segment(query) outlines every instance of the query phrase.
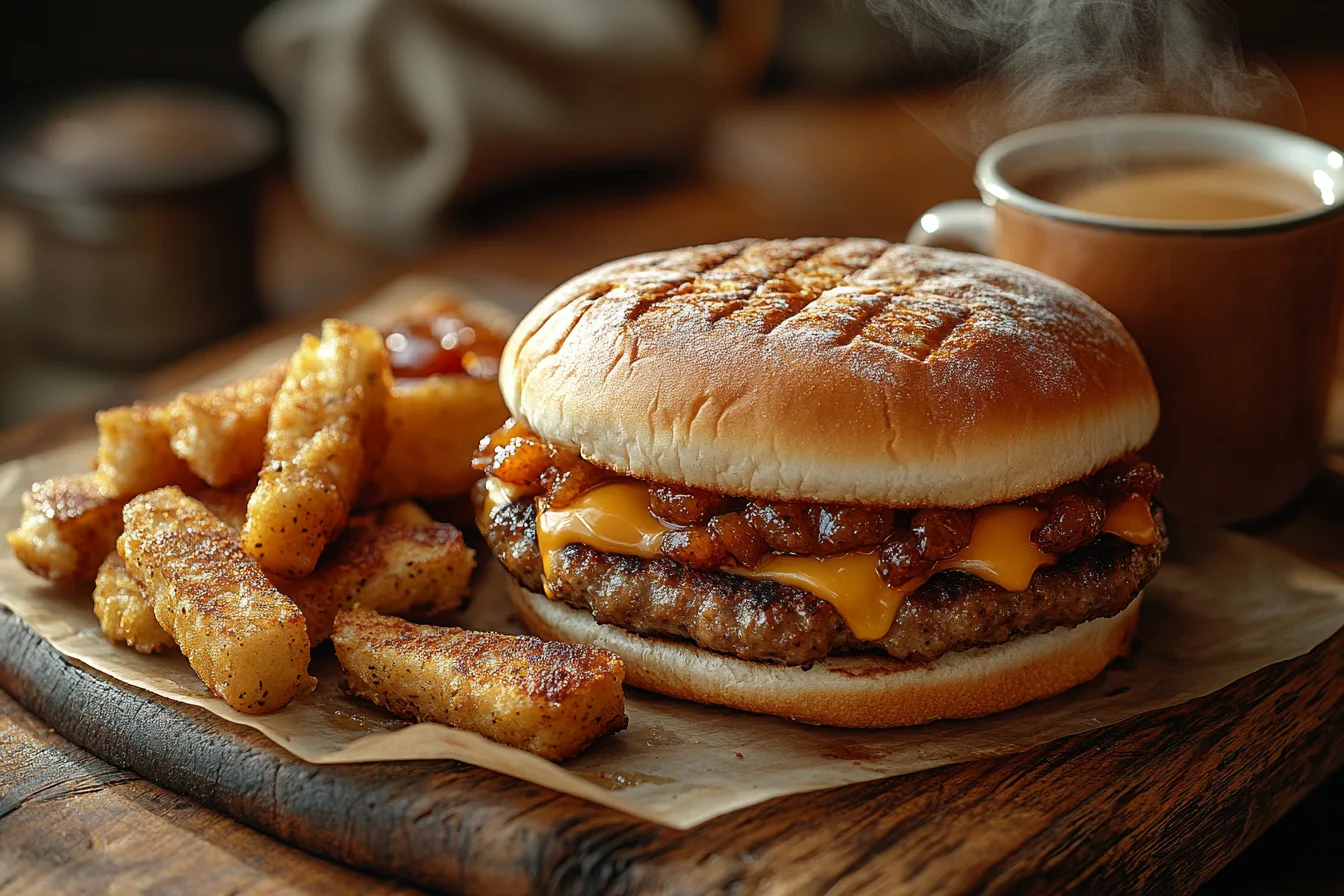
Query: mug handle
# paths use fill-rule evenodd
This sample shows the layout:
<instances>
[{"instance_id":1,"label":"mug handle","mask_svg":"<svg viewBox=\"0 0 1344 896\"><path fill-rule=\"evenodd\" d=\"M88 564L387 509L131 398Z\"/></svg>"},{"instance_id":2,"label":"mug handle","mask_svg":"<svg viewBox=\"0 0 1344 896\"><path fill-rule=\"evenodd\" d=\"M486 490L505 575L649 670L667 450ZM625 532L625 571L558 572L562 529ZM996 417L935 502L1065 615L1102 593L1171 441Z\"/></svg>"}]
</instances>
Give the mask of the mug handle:
<instances>
[{"instance_id":1,"label":"mug handle","mask_svg":"<svg viewBox=\"0 0 1344 896\"><path fill-rule=\"evenodd\" d=\"M955 200L936 205L918 219L906 235L906 242L913 245L971 251L986 255L991 254L991 227L993 219L993 211L989 206L978 200Z\"/></svg>"}]
</instances>

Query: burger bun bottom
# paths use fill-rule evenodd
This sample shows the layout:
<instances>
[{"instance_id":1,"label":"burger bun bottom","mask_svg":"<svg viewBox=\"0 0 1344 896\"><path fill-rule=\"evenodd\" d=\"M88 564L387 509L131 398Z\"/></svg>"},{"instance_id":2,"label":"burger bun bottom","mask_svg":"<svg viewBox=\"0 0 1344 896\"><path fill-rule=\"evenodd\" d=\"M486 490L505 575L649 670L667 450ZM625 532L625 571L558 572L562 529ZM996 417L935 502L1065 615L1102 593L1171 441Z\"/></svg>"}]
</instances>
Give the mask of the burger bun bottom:
<instances>
[{"instance_id":1,"label":"burger bun bottom","mask_svg":"<svg viewBox=\"0 0 1344 896\"><path fill-rule=\"evenodd\" d=\"M509 578L510 599L526 628L542 638L601 647L619 656L626 665L626 682L644 689L684 699L789 718L804 723L852 728L881 728L917 725L940 719L971 718L999 712L1061 693L1096 676L1114 659L1127 653L1136 628L1141 594L1117 615L1014 639L996 646L949 653L930 663L905 663L875 652L830 657L805 668L754 662L708 651L686 642L637 635L617 626L597 623L590 613L527 590Z\"/></svg>"}]
</instances>

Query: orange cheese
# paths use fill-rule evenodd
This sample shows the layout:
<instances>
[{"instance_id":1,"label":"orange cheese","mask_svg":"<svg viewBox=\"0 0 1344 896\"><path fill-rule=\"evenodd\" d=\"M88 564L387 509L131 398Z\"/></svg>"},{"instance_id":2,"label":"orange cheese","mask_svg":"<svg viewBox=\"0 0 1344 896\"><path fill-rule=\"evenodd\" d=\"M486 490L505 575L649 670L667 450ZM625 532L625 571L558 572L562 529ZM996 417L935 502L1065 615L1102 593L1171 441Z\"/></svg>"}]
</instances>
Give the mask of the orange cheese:
<instances>
[{"instance_id":1,"label":"orange cheese","mask_svg":"<svg viewBox=\"0 0 1344 896\"><path fill-rule=\"evenodd\" d=\"M544 577L549 579L551 574L551 555L571 542L584 544L604 552L650 558L660 557L659 547L662 536L669 528L650 513L647 487L642 482L627 480L596 487L582 495L563 509L543 511L537 515L538 546L542 557Z\"/></svg>"},{"instance_id":2,"label":"orange cheese","mask_svg":"<svg viewBox=\"0 0 1344 896\"><path fill-rule=\"evenodd\" d=\"M512 484L492 476L486 476L485 481L487 512L492 512L494 507L514 503L524 498L535 494L536 490L528 487Z\"/></svg>"},{"instance_id":3,"label":"orange cheese","mask_svg":"<svg viewBox=\"0 0 1344 896\"><path fill-rule=\"evenodd\" d=\"M1156 541L1156 531L1149 500L1139 495L1134 495L1124 501L1109 508L1103 527L1103 532L1110 533L1132 543L1142 545L1153 545Z\"/></svg>"},{"instance_id":4,"label":"orange cheese","mask_svg":"<svg viewBox=\"0 0 1344 896\"><path fill-rule=\"evenodd\" d=\"M724 570L749 578L774 581L804 589L833 605L857 637L870 641L886 634L905 597L927 581L927 577L912 581L898 588L887 585L879 576L877 550L869 549L824 557L766 554L754 568L727 566ZM568 544L581 543L604 552L650 558L660 557L659 542L669 527L649 512L647 486L635 480L622 480L594 488L564 508L538 513L537 532L545 579L550 579L552 555ZM1043 520L1043 512L1021 505L992 505L978 509L970 544L956 555L935 565L931 573L960 569L1012 591L1025 591L1038 567L1055 563L1056 557L1040 550L1031 540L1031 532ZM1151 544L1156 537L1147 500L1137 497L1118 504L1108 516L1105 530L1138 544ZM487 486L487 499L501 504L508 494Z\"/></svg>"},{"instance_id":5,"label":"orange cheese","mask_svg":"<svg viewBox=\"0 0 1344 896\"><path fill-rule=\"evenodd\" d=\"M898 588L886 585L879 575L877 551L871 549L823 557L770 554L763 556L755 568L729 567L728 571L752 579L771 580L808 591L833 605L857 637L867 640L879 638L887 632L896 613L907 595L922 585L925 579L914 580Z\"/></svg>"},{"instance_id":6,"label":"orange cheese","mask_svg":"<svg viewBox=\"0 0 1344 896\"><path fill-rule=\"evenodd\" d=\"M769 579L804 589L831 603L859 639L870 640L882 637L888 630L905 597L938 571L963 570L1013 591L1025 590L1038 566L1054 564L1055 556L1040 551L1031 540L1031 533L1044 516L1039 510L1013 505L994 505L979 510L969 545L951 558L937 563L929 574L898 587L888 586L878 573L877 551L867 550L824 557L766 554L754 569L732 567L729 571L748 578Z\"/></svg>"},{"instance_id":7,"label":"orange cheese","mask_svg":"<svg viewBox=\"0 0 1344 896\"><path fill-rule=\"evenodd\" d=\"M1053 565L1057 557L1040 550L1031 540L1031 533L1044 519L1044 512L1018 505L991 505L978 510L969 545L956 555L936 565L935 571L953 569L967 572L994 583L1008 591L1019 592L1027 588L1037 568L1043 565Z\"/></svg>"}]
</instances>

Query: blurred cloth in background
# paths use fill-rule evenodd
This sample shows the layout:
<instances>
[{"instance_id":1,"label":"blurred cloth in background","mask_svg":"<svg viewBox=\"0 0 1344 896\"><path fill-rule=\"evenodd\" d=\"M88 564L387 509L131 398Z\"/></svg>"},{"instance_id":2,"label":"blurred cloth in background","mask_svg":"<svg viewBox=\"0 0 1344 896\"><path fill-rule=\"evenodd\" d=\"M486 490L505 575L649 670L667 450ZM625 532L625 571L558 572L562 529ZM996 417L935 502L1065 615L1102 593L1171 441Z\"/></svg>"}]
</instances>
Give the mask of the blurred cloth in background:
<instances>
[{"instance_id":1,"label":"blurred cloth in background","mask_svg":"<svg viewBox=\"0 0 1344 896\"><path fill-rule=\"evenodd\" d=\"M772 3L738 2L728 19L762 35L760 53L743 48L739 26L733 25L734 65L724 66L715 41L729 26L722 18L717 33L706 28L692 7L681 0L385 0L283 0L264 11L246 34L246 55L290 117L293 158L302 190L318 212L340 230L386 245L412 247L424 240L449 200L537 172L610 163L669 163L684 157L696 142L717 95L730 90L764 61L773 28Z\"/></svg>"},{"instance_id":2,"label":"blurred cloth in background","mask_svg":"<svg viewBox=\"0 0 1344 896\"><path fill-rule=\"evenodd\" d=\"M286 111L300 186L324 224L382 243L411 249L431 239L442 208L461 196L544 172L687 162L715 106L765 85L767 91L886 89L957 80L984 67L986 50L1021 30L1013 18L1006 29L973 27L983 15L1021 9L1021 22L1106 16L1109 9L1143 22L1170 8L1231 9L1246 49L1298 53L1312 47L1336 52L1344 35L1344 5L1305 0L1177 0L1161 3L1098 3L1091 0L651 0L161 0L44 0L40 3L0 3L0 124L18 108L54 94L125 81L182 81L258 96L257 74ZM1087 62L1093 43L1107 41L1102 29L1078 42L1074 56ZM241 35L250 20L246 41L252 71L244 64Z\"/></svg>"}]
</instances>

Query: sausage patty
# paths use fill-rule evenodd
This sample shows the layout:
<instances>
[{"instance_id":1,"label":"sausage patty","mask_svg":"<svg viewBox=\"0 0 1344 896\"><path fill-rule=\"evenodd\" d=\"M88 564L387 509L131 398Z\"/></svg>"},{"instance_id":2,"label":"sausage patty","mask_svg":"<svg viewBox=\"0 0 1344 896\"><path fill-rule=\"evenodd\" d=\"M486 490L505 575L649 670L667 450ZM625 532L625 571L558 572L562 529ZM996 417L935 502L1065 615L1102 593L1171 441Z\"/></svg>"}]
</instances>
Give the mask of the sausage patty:
<instances>
[{"instance_id":1,"label":"sausage patty","mask_svg":"<svg viewBox=\"0 0 1344 896\"><path fill-rule=\"evenodd\" d=\"M1114 615L1127 606L1155 575L1168 542L1162 512L1154 507L1158 543L1142 547L1105 534L1086 547L1060 557L1056 566L1038 568L1026 590L1014 593L967 573L947 571L936 574L904 600L887 634L873 642L857 639L832 605L803 589L716 570L693 570L666 558L649 559L605 553L581 544L569 544L553 557L551 587L554 598L591 611L598 622L616 625L635 633L687 639L707 649L751 660L803 666L834 653L878 648L901 660L927 663L948 652L999 644L1013 638ZM540 594L543 589L534 504L528 499L484 512L482 482L476 491L477 522L493 553L523 586Z\"/></svg>"}]
</instances>

